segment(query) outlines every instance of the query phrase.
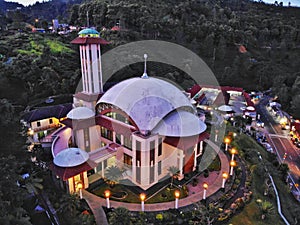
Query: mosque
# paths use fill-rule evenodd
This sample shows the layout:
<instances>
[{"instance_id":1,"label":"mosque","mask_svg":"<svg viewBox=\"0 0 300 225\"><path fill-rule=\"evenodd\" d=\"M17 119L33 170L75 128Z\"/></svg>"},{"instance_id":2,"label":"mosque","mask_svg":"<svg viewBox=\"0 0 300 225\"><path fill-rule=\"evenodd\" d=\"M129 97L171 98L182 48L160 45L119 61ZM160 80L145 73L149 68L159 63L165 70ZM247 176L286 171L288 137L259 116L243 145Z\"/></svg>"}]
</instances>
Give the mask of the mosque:
<instances>
[{"instance_id":1,"label":"mosque","mask_svg":"<svg viewBox=\"0 0 300 225\"><path fill-rule=\"evenodd\" d=\"M54 162L49 166L53 173L60 181L62 186L67 189L69 193L77 192L79 188L88 188L90 184L101 178L105 178L106 172L109 167L116 166L123 171L123 179L127 179L131 183L145 190L156 184L163 178L169 177L168 168L173 167L178 168L180 180L185 174L195 170L203 151L203 141L208 138L205 123L197 116L196 111L190 100L182 91L172 84L164 80L147 75L146 63L147 55L145 55L145 69L141 77L135 77L120 82L103 93L103 87L101 65L101 46L109 43L102 39L96 30L88 28L79 32L79 36L70 43L79 45L82 79L82 91L75 94L73 99L72 110L63 109L53 111L57 114L47 118L38 116L40 111L26 120L30 125L33 139L37 139L46 128L55 127L56 131L51 133L50 144ZM45 134L44 139L50 135Z\"/></svg>"}]
</instances>

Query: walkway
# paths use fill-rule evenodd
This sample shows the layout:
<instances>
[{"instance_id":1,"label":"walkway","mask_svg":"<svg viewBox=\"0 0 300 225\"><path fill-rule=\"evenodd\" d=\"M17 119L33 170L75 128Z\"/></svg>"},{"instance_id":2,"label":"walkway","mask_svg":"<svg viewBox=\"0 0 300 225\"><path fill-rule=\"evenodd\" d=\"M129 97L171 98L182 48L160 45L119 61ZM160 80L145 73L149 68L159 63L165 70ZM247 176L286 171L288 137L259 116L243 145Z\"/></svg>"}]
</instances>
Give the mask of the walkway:
<instances>
[{"instance_id":1,"label":"walkway","mask_svg":"<svg viewBox=\"0 0 300 225\"><path fill-rule=\"evenodd\" d=\"M212 175L212 179L207 179L206 182L208 183L207 196L208 197L212 195L218 191L221 187L223 178L222 177L222 172L229 172L229 166L228 159L224 152L219 150L219 148L216 144L209 140L206 140L207 144L209 145L217 152L221 162L221 168L220 173ZM96 214L94 214L98 225L103 224L103 216L98 217L99 212L102 211L104 212L101 206L106 206L106 200L103 198L97 196L84 190L83 195L89 204L91 208ZM179 200L179 207L187 206L197 202L201 201L203 196L203 188L201 182L197 187L197 192L194 191L190 192L191 194L185 198ZM174 207L174 201L169 202L150 204L145 204L145 211L160 211L167 210ZM110 205L115 208L122 207L126 208L131 211L141 211L141 204L133 203L129 203L114 201L110 200ZM98 222L101 221L101 223Z\"/></svg>"},{"instance_id":2,"label":"walkway","mask_svg":"<svg viewBox=\"0 0 300 225\"><path fill-rule=\"evenodd\" d=\"M61 127L63 128L60 128L55 132L51 135L55 138L52 145L52 154L54 157L61 151L69 147L68 145L70 137L71 137L72 133L72 132L71 128L65 127Z\"/></svg>"},{"instance_id":3,"label":"walkway","mask_svg":"<svg viewBox=\"0 0 300 225\"><path fill-rule=\"evenodd\" d=\"M106 215L102 207L102 205L105 205L105 199L100 198L89 192L85 190L82 191L83 197L87 202L93 213L97 225L108 225ZM95 198L96 197L98 198Z\"/></svg>"}]
</instances>

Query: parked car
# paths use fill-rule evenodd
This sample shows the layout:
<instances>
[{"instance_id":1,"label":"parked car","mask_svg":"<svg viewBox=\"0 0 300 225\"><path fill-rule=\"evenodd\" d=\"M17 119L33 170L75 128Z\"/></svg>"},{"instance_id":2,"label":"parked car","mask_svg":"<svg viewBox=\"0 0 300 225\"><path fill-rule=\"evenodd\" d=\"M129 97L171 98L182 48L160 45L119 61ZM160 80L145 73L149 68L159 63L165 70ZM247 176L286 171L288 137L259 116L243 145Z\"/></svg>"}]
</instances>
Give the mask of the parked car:
<instances>
[{"instance_id":1,"label":"parked car","mask_svg":"<svg viewBox=\"0 0 300 225\"><path fill-rule=\"evenodd\" d=\"M259 127L264 128L264 124L261 120L257 120L256 123L258 128Z\"/></svg>"},{"instance_id":2,"label":"parked car","mask_svg":"<svg viewBox=\"0 0 300 225\"><path fill-rule=\"evenodd\" d=\"M274 153L274 151L270 144L267 142L262 142L261 144L268 152L273 153Z\"/></svg>"}]
</instances>

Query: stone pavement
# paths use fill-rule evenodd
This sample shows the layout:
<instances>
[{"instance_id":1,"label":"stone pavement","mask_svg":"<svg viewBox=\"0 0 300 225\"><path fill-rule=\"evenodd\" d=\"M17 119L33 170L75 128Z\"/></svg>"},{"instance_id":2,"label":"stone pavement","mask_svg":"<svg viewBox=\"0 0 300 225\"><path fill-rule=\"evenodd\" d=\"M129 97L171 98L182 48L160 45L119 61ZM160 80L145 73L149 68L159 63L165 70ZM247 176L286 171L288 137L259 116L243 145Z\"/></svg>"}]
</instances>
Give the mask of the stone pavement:
<instances>
[{"instance_id":1,"label":"stone pavement","mask_svg":"<svg viewBox=\"0 0 300 225\"><path fill-rule=\"evenodd\" d=\"M223 178L222 177L222 173L225 172L229 173L229 164L228 159L224 152L220 150L218 146L210 140L206 140L207 144L209 145L217 152L221 162L221 169L219 173L214 173L207 178L200 178L200 181L204 181L208 183L207 198L217 192L221 187ZM97 225L104 225L108 224L107 221L106 216L102 207L102 206L106 206L106 199L102 198L88 192L89 191L83 190L83 196L86 200L90 206L94 214L96 221ZM203 196L203 190L202 183L200 183L190 192L189 196L179 200L179 207L187 206L197 202L201 201ZM161 211L176 207L174 201L161 203L149 204L145 200L145 211ZM120 207L124 207L131 211L141 211L141 204L133 203L129 203L114 201L110 200L110 205L115 208Z\"/></svg>"}]
</instances>

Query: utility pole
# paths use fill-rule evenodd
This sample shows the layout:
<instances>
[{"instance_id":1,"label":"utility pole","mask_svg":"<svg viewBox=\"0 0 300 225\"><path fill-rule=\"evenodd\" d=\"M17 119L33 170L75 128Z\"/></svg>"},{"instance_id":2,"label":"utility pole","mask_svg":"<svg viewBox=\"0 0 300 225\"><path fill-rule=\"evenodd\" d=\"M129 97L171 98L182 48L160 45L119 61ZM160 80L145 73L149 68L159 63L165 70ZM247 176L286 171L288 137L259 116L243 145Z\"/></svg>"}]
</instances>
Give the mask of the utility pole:
<instances>
[{"instance_id":1,"label":"utility pole","mask_svg":"<svg viewBox=\"0 0 300 225\"><path fill-rule=\"evenodd\" d=\"M87 27L89 27L89 14L87 10L86 17L87 23Z\"/></svg>"}]
</instances>

